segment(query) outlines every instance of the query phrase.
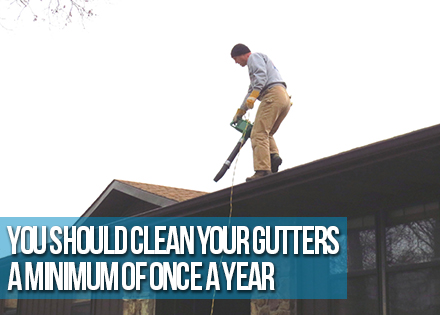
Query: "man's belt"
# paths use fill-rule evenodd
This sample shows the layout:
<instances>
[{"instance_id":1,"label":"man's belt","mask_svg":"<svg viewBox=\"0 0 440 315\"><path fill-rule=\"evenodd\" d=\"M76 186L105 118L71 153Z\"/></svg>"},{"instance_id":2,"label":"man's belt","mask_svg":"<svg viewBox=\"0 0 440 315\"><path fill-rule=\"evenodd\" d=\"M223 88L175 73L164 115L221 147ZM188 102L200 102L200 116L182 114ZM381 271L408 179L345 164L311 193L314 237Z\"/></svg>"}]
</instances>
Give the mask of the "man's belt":
<instances>
[{"instance_id":1,"label":"man's belt","mask_svg":"<svg viewBox=\"0 0 440 315\"><path fill-rule=\"evenodd\" d=\"M273 82L267 85L261 90L260 95L260 99L267 91L268 90L272 87L276 85L283 85L286 89L287 87L287 86L285 82Z\"/></svg>"}]
</instances>

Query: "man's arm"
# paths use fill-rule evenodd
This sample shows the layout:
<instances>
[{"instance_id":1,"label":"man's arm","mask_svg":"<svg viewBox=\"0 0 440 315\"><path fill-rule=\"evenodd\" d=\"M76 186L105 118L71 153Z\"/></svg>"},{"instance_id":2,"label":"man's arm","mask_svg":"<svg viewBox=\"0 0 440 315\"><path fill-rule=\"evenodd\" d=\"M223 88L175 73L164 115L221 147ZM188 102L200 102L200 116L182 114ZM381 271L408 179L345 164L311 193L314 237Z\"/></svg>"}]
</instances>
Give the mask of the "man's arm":
<instances>
[{"instance_id":1,"label":"man's arm","mask_svg":"<svg viewBox=\"0 0 440 315\"><path fill-rule=\"evenodd\" d=\"M237 118L241 118L245 114L248 109L252 109L256 100L259 96L261 91L267 83L267 78L266 61L263 55L256 53L254 53L249 56L247 67L248 66L250 81L248 92L245 97L239 109L234 117L235 122Z\"/></svg>"},{"instance_id":2,"label":"man's arm","mask_svg":"<svg viewBox=\"0 0 440 315\"><path fill-rule=\"evenodd\" d=\"M263 55L255 53L250 56L248 61L248 65L250 80L250 85L253 90L257 90L259 93L266 85L268 80L267 69L267 63Z\"/></svg>"},{"instance_id":3,"label":"man's arm","mask_svg":"<svg viewBox=\"0 0 440 315\"><path fill-rule=\"evenodd\" d=\"M267 72L266 61L263 55L258 53L254 53L249 57L248 61L248 65L250 80L250 84L248 92L244 101L241 108L245 107L251 109L254 107L254 103L259 96L262 90L266 84L268 79L267 76Z\"/></svg>"}]
</instances>

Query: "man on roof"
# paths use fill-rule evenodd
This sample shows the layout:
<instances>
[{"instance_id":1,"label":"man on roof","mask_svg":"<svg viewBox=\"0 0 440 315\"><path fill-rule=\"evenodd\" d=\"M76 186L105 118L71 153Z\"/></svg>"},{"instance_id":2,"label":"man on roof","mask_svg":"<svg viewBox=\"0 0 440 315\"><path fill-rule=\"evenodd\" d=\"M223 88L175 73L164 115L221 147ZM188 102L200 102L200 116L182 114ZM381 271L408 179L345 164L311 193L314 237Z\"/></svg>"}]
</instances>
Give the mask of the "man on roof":
<instances>
[{"instance_id":1,"label":"man on roof","mask_svg":"<svg viewBox=\"0 0 440 315\"><path fill-rule=\"evenodd\" d=\"M288 113L291 106L290 98L286 90L286 84L283 80L279 72L267 55L260 53L252 53L246 45L238 44L233 47L231 52L231 56L237 64L243 67L248 66L248 70L250 79L250 84L248 92L241 106L237 111L233 119L234 123L240 120L247 110L252 109L256 100L260 100L261 102L257 111L253 128L250 136L252 144L253 154L253 159L255 174L245 180L250 181L256 179L278 172L278 169L282 162L276 143L273 136Z\"/></svg>"}]
</instances>

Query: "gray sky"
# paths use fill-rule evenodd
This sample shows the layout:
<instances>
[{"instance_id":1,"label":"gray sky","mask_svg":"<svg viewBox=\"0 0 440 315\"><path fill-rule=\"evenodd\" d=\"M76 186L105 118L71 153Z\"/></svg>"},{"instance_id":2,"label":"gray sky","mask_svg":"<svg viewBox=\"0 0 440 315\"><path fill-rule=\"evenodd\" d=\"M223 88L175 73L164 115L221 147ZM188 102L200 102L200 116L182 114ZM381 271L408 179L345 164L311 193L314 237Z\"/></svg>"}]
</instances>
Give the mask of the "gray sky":
<instances>
[{"instance_id":1,"label":"gray sky","mask_svg":"<svg viewBox=\"0 0 440 315\"><path fill-rule=\"evenodd\" d=\"M0 28L1 49L0 68L1 195L0 204L1 216L80 216L114 178L211 192L228 187L232 184L233 168L217 184L212 180L241 136L229 124L246 93L249 82L247 69L236 65L230 57L230 49L237 43L245 43L252 51L267 53L280 71L292 96L293 108L275 136L283 159L282 170L438 123L440 100L440 3L436 1L225 1L213 3L208 1L165 1L115 0L97 6L98 16L85 23L86 29L74 24L62 30L49 28L47 24L20 22L12 31ZM234 182L241 183L253 172L250 142L239 155ZM255 116L256 108L249 113L251 121Z\"/></svg>"}]
</instances>

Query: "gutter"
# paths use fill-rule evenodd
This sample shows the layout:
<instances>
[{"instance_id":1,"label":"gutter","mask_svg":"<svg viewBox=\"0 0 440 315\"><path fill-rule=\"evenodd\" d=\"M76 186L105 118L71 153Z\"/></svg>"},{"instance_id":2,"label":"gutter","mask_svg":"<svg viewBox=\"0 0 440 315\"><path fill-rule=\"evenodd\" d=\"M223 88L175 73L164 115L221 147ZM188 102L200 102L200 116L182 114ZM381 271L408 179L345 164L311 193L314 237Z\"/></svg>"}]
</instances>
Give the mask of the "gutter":
<instances>
[{"instance_id":1,"label":"gutter","mask_svg":"<svg viewBox=\"0 0 440 315\"><path fill-rule=\"evenodd\" d=\"M435 125L392 138L374 143L363 147L357 148L283 171L264 178L234 186L233 202L240 202L255 197L270 194L277 191L320 179L336 174L394 158L411 154L422 150L440 146L440 125ZM148 211L135 215L143 217L178 217L199 215L206 212L225 207L229 209L231 188L227 188L222 190L189 200L161 208Z\"/></svg>"}]
</instances>

